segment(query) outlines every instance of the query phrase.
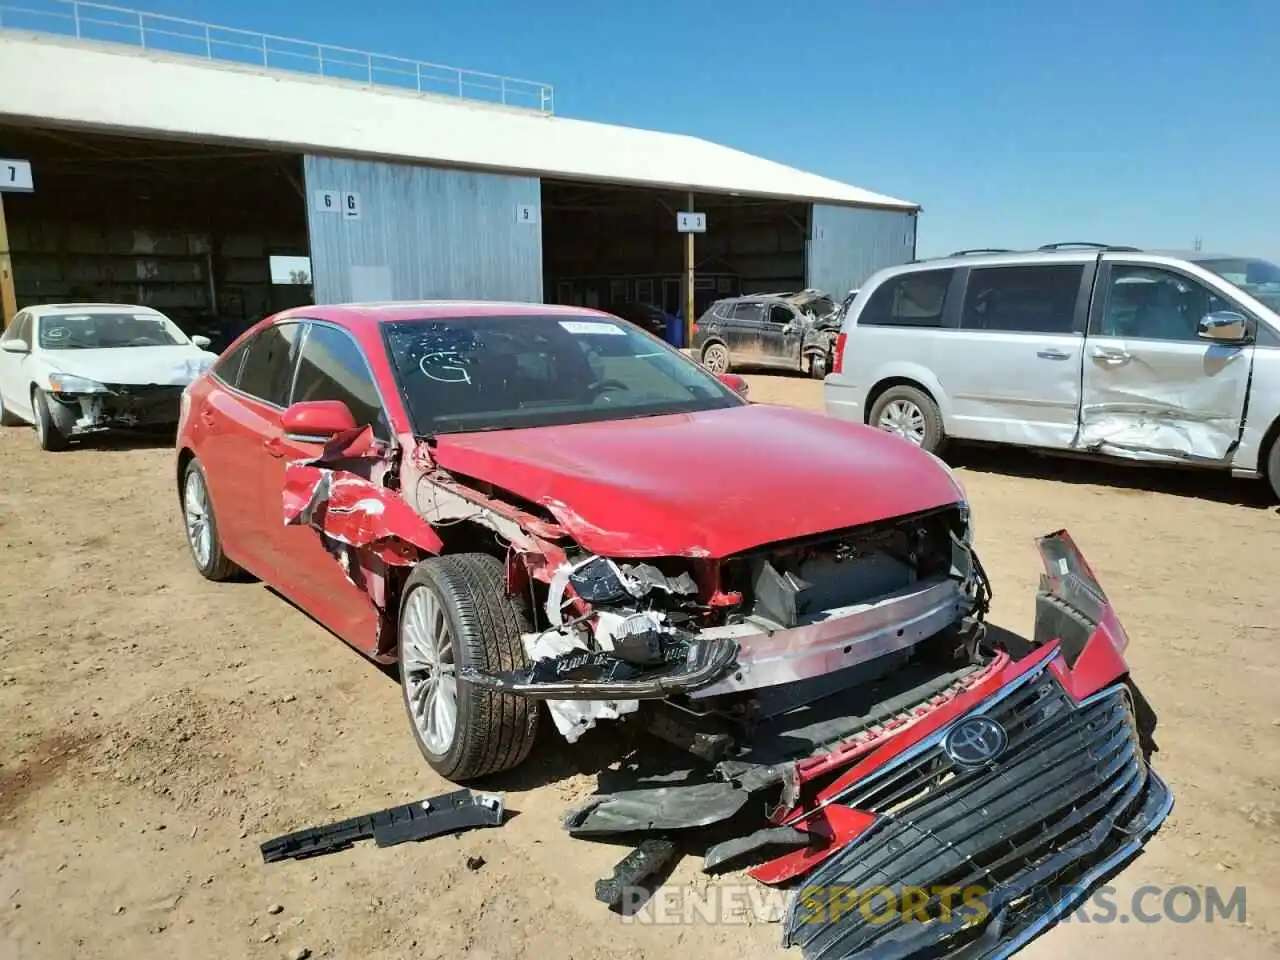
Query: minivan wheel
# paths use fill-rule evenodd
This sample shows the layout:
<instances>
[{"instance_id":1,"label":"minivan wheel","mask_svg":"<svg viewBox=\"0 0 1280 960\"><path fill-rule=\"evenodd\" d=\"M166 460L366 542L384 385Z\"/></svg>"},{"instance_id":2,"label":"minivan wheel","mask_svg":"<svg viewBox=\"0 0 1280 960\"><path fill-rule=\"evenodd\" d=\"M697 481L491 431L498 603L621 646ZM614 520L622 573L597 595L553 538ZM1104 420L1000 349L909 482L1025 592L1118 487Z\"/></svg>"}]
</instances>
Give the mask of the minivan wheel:
<instances>
[{"instance_id":1,"label":"minivan wheel","mask_svg":"<svg viewBox=\"0 0 1280 960\"><path fill-rule=\"evenodd\" d=\"M878 397L871 411L869 423L880 429L898 435L932 453L938 454L946 441L940 412L935 402L923 391L914 387L900 385L891 387Z\"/></svg>"},{"instance_id":2,"label":"minivan wheel","mask_svg":"<svg viewBox=\"0 0 1280 960\"><path fill-rule=\"evenodd\" d=\"M529 666L521 635L532 629L521 603L507 595L505 566L500 560L484 554L460 554L425 559L411 572L402 595L398 635L398 655L403 697L414 737L427 763L441 776L454 781L464 781L514 768L527 758L536 737L539 717L537 701L474 686L460 675L467 666L486 673L506 672Z\"/></svg>"},{"instance_id":3,"label":"minivan wheel","mask_svg":"<svg viewBox=\"0 0 1280 960\"><path fill-rule=\"evenodd\" d=\"M828 370L828 364L827 355L822 353L815 353L809 357L808 371L810 378L821 380L825 378Z\"/></svg>"},{"instance_id":4,"label":"minivan wheel","mask_svg":"<svg viewBox=\"0 0 1280 960\"><path fill-rule=\"evenodd\" d=\"M712 374L720 374L729 372L730 366L730 355L727 347L723 343L716 342L706 345L702 352L702 363Z\"/></svg>"},{"instance_id":5,"label":"minivan wheel","mask_svg":"<svg viewBox=\"0 0 1280 960\"><path fill-rule=\"evenodd\" d=\"M1280 436L1277 436L1272 442L1266 465L1266 475L1274 496L1280 500Z\"/></svg>"}]
</instances>

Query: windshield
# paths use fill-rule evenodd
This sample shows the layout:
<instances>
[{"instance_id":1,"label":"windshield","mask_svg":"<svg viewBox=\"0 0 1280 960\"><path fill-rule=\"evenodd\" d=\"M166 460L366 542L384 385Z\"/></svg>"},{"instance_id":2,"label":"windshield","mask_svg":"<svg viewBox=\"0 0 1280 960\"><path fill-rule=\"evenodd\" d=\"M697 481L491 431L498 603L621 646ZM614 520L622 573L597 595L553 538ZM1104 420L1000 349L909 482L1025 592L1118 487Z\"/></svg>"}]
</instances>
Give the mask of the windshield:
<instances>
[{"instance_id":1,"label":"windshield","mask_svg":"<svg viewBox=\"0 0 1280 960\"><path fill-rule=\"evenodd\" d=\"M744 400L710 374L672 348L623 321L565 315L493 316L412 320L384 324L384 333L392 365L415 432L419 435L557 425L719 409L742 405Z\"/></svg>"},{"instance_id":2,"label":"windshield","mask_svg":"<svg viewBox=\"0 0 1280 960\"><path fill-rule=\"evenodd\" d=\"M111 312L43 316L39 321L39 347L44 350L95 349L182 345L188 343L187 339L172 321L162 316L151 314L129 314Z\"/></svg>"},{"instance_id":3,"label":"windshield","mask_svg":"<svg viewBox=\"0 0 1280 960\"><path fill-rule=\"evenodd\" d=\"M1280 312L1280 267L1266 260L1243 258L1221 259L1195 261L1201 266L1216 274L1243 291L1257 299L1273 310Z\"/></svg>"}]
</instances>

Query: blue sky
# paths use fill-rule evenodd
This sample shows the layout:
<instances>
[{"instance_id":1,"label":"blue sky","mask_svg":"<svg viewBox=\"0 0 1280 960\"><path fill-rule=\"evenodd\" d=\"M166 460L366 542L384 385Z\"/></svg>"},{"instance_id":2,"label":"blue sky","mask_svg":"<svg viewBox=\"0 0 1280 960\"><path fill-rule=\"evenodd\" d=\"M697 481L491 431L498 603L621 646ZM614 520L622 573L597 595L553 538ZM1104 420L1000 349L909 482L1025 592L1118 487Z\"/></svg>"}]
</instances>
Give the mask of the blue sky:
<instances>
[{"instance_id":1,"label":"blue sky","mask_svg":"<svg viewBox=\"0 0 1280 960\"><path fill-rule=\"evenodd\" d=\"M279 2L268 0L140 0L132 6L223 24L550 82L561 115L695 134L853 184L921 203L920 252L925 256L961 247L1036 245L1058 239L1189 247L1198 235L1206 248L1280 259L1280 0L1074 0L795 0L785 3L756 0L643 0L481 0L465 4L399 0Z\"/></svg>"}]
</instances>

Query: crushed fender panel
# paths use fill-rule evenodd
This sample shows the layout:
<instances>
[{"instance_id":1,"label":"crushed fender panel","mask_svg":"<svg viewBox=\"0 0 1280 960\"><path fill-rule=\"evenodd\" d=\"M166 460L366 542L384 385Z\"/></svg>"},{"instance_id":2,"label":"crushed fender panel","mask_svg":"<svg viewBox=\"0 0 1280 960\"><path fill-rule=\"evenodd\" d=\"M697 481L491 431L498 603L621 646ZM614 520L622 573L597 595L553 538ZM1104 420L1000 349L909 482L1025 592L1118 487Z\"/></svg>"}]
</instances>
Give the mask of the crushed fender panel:
<instances>
[{"instance_id":1,"label":"crushed fender panel","mask_svg":"<svg viewBox=\"0 0 1280 960\"><path fill-rule=\"evenodd\" d=\"M294 859L305 859L350 848L358 841L373 839L377 847L386 847L474 828L502 826L506 812L502 798L496 795L474 794L468 789L461 790L319 827L308 828L278 837L260 844L263 860L268 863Z\"/></svg>"},{"instance_id":2,"label":"crushed fender panel","mask_svg":"<svg viewBox=\"0 0 1280 960\"><path fill-rule=\"evenodd\" d=\"M286 467L283 494L284 524L311 526L331 540L356 548L371 549L385 562L394 565L408 565L418 561L417 549L432 554L439 553L443 546L434 532L397 493L352 473L319 467L308 461L299 461Z\"/></svg>"}]
</instances>

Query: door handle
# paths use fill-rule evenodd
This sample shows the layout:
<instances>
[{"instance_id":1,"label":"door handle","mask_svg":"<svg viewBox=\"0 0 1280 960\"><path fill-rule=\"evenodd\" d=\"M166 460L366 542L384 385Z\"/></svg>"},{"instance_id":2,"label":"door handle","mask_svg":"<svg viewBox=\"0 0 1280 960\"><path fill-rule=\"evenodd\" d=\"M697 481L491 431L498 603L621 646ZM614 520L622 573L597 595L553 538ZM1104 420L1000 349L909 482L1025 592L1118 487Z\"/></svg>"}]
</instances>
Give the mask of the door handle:
<instances>
[{"instance_id":1,"label":"door handle","mask_svg":"<svg viewBox=\"0 0 1280 960\"><path fill-rule=\"evenodd\" d=\"M263 440L262 445L268 454L274 457L279 458L284 456L286 451L283 442L278 438L272 437Z\"/></svg>"},{"instance_id":2,"label":"door handle","mask_svg":"<svg viewBox=\"0 0 1280 960\"><path fill-rule=\"evenodd\" d=\"M207 426L214 426L216 419L211 410L206 407L201 410L200 417L201 421Z\"/></svg>"},{"instance_id":3,"label":"door handle","mask_svg":"<svg viewBox=\"0 0 1280 960\"><path fill-rule=\"evenodd\" d=\"M1041 350L1037 351L1037 356L1044 359L1055 360L1065 360L1070 358L1070 353L1054 348L1046 348Z\"/></svg>"},{"instance_id":4,"label":"door handle","mask_svg":"<svg viewBox=\"0 0 1280 960\"><path fill-rule=\"evenodd\" d=\"M1092 353L1093 358L1100 361L1111 364L1117 364L1126 362L1131 359L1131 354L1124 350L1099 347L1094 347Z\"/></svg>"}]
</instances>

